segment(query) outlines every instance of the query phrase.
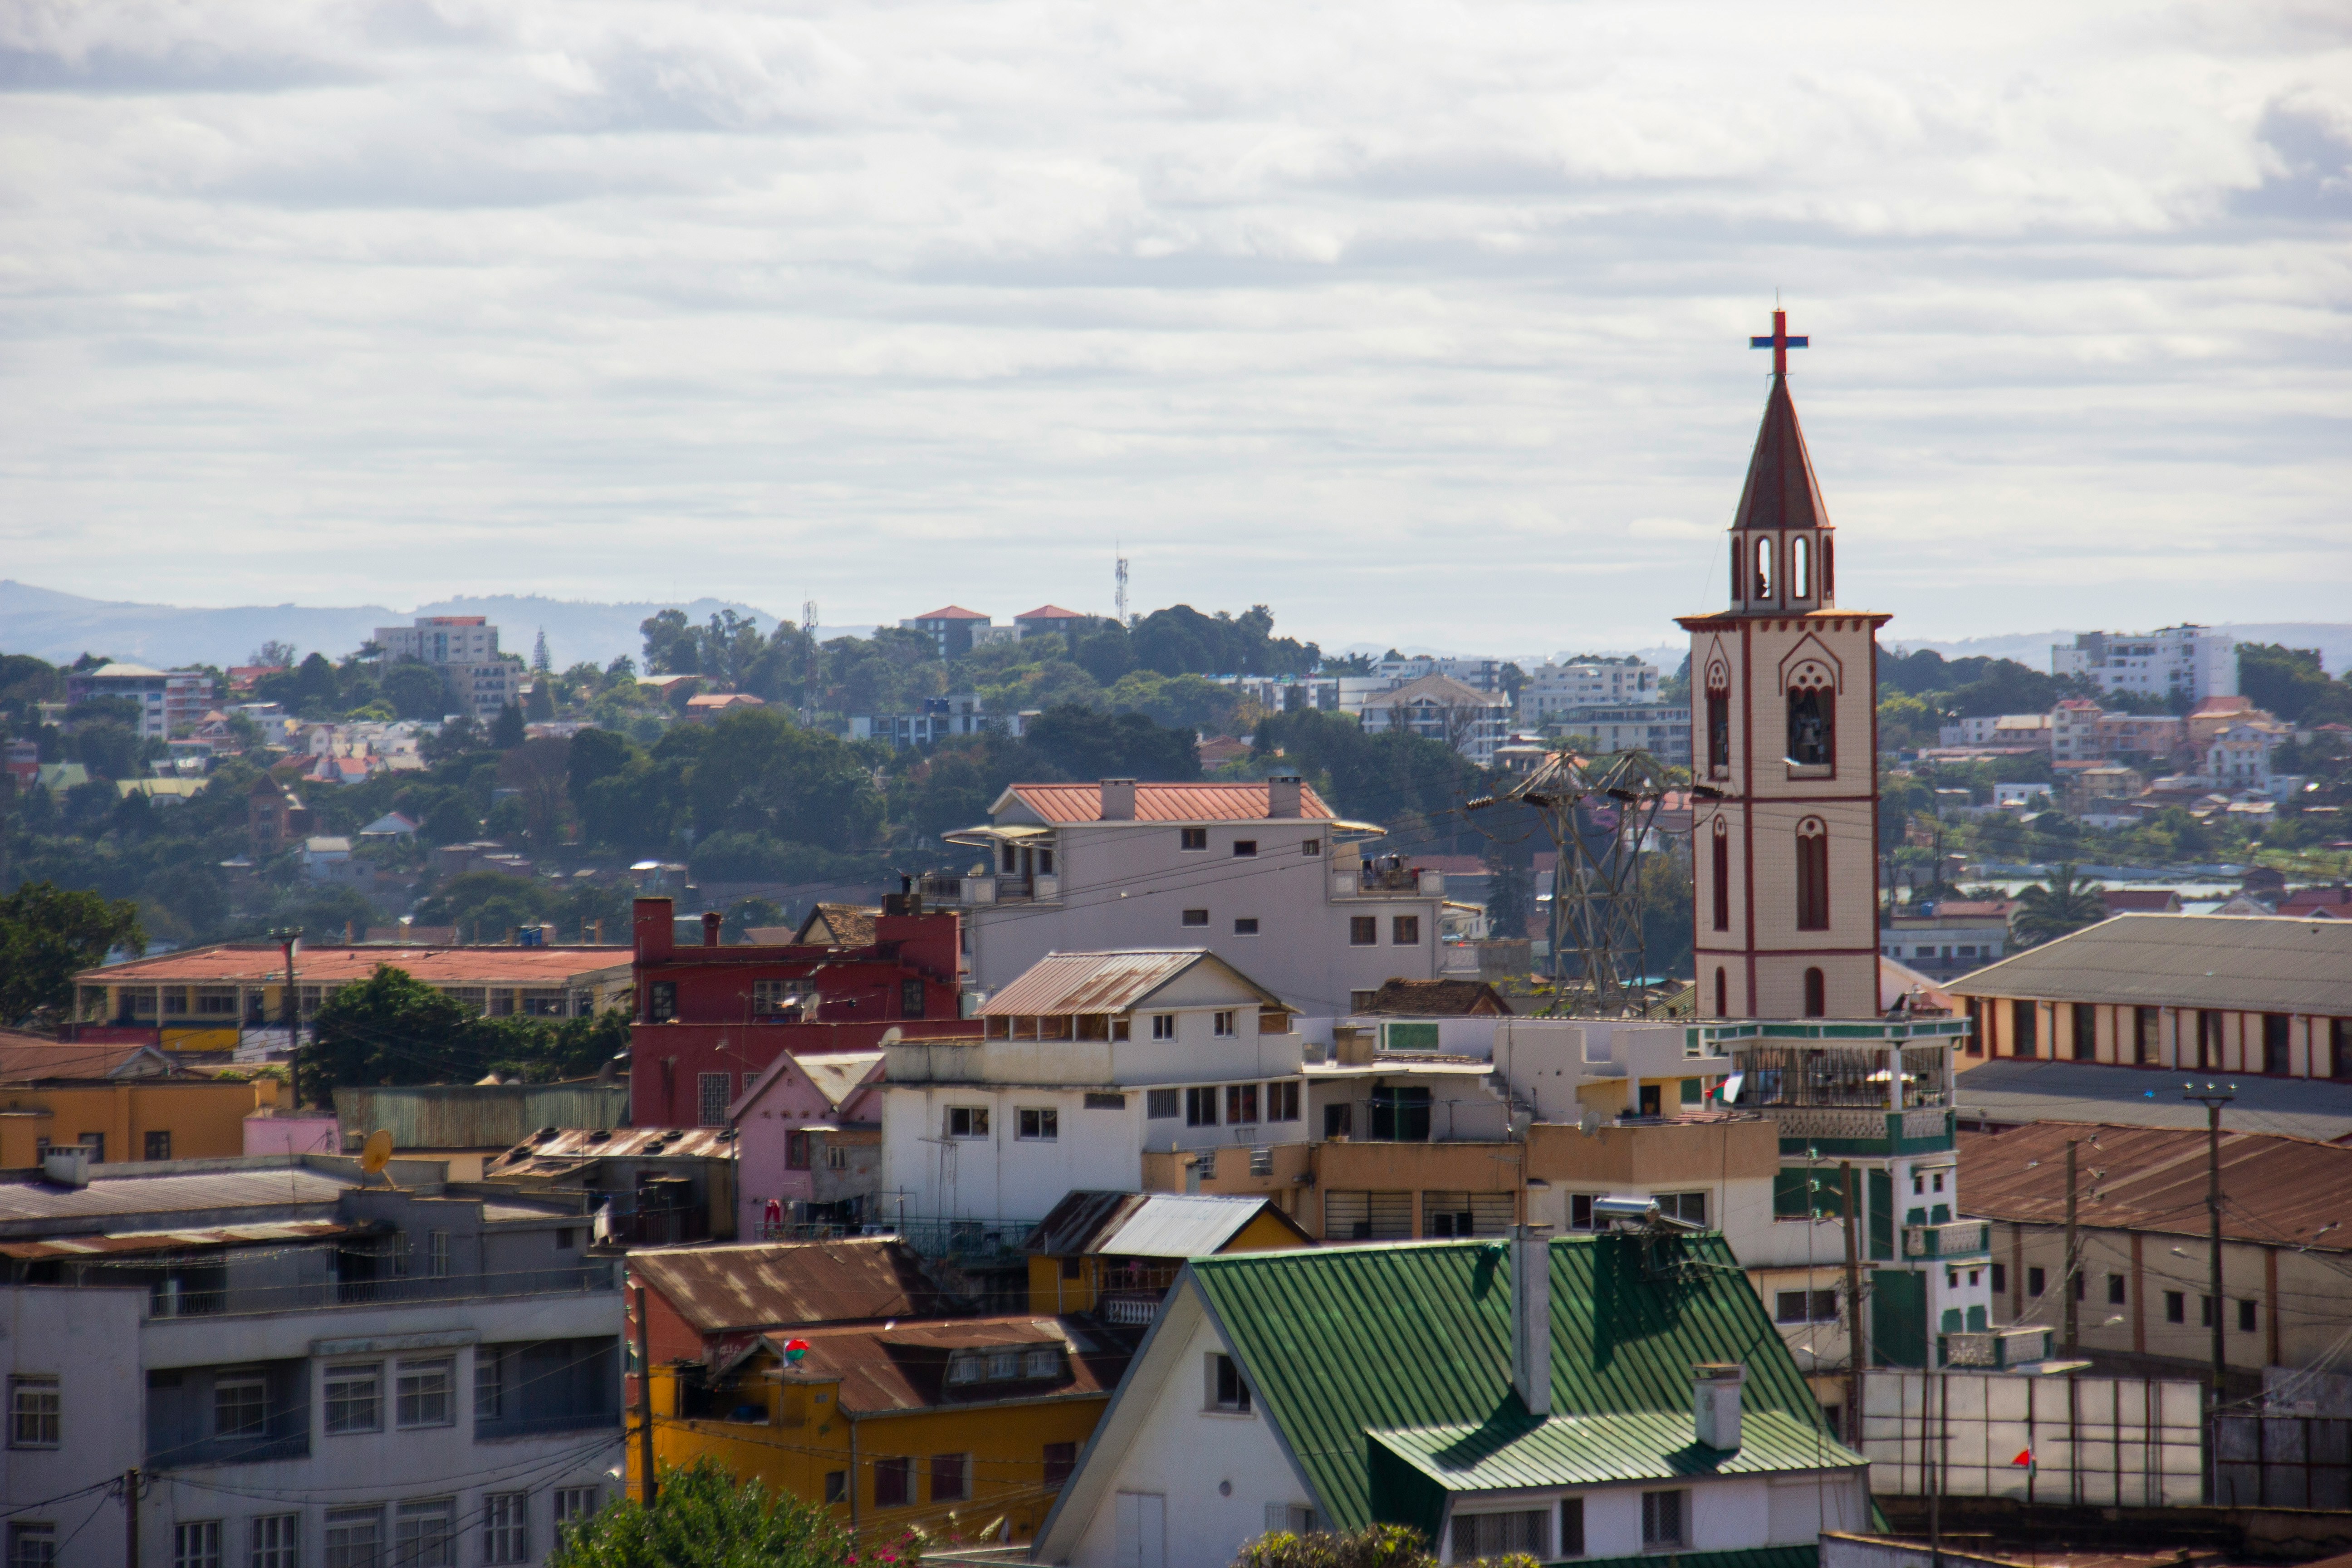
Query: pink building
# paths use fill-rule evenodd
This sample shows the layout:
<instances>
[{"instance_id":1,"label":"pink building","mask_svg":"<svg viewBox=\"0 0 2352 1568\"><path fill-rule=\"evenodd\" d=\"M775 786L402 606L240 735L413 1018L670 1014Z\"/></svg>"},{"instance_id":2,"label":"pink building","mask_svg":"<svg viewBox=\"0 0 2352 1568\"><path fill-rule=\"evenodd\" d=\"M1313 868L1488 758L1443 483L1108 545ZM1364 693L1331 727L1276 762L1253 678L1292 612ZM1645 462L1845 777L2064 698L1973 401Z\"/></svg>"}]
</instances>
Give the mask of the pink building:
<instances>
[{"instance_id":1,"label":"pink building","mask_svg":"<svg viewBox=\"0 0 2352 1568\"><path fill-rule=\"evenodd\" d=\"M730 1121L737 1130L740 1236L762 1239L788 1237L796 1225L848 1225L880 1217L865 1212L879 1184L882 1051L778 1056L728 1110Z\"/></svg>"}]
</instances>

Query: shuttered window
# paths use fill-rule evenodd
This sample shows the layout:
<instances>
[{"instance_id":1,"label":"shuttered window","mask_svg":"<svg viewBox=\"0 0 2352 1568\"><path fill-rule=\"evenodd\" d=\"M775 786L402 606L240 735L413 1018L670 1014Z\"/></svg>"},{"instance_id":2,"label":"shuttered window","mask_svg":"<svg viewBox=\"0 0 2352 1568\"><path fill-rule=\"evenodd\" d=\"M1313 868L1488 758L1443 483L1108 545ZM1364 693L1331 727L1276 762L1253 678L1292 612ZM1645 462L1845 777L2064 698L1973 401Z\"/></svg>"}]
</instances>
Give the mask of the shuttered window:
<instances>
[{"instance_id":1,"label":"shuttered window","mask_svg":"<svg viewBox=\"0 0 2352 1568\"><path fill-rule=\"evenodd\" d=\"M1413 1194L1407 1192L1331 1192L1326 1194L1326 1237L1332 1240L1409 1239L1412 1236Z\"/></svg>"},{"instance_id":2,"label":"shuttered window","mask_svg":"<svg viewBox=\"0 0 2352 1568\"><path fill-rule=\"evenodd\" d=\"M1513 1196L1507 1193L1477 1193L1431 1191L1423 1194L1423 1235L1427 1237L1496 1236L1507 1234L1513 1221Z\"/></svg>"}]
</instances>

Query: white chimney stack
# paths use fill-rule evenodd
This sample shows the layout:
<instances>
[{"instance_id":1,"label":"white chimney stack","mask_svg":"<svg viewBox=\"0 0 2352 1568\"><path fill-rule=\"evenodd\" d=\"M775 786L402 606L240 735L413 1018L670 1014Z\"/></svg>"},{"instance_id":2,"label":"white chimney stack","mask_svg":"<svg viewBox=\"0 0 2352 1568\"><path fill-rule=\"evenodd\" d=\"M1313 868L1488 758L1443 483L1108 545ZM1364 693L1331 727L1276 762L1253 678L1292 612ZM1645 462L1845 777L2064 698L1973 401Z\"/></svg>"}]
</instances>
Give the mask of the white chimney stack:
<instances>
[{"instance_id":1,"label":"white chimney stack","mask_svg":"<svg viewBox=\"0 0 2352 1568\"><path fill-rule=\"evenodd\" d=\"M88 1145L77 1143L52 1147L44 1152L43 1173L49 1182L75 1188L86 1188L89 1184L91 1149Z\"/></svg>"},{"instance_id":2,"label":"white chimney stack","mask_svg":"<svg viewBox=\"0 0 2352 1568\"><path fill-rule=\"evenodd\" d=\"M1736 1451L1741 1447L1742 1392L1746 1374L1744 1365L1738 1363L1695 1363L1693 1367L1695 1426L1697 1442L1720 1451Z\"/></svg>"},{"instance_id":3,"label":"white chimney stack","mask_svg":"<svg viewBox=\"0 0 2352 1568\"><path fill-rule=\"evenodd\" d=\"M1100 781L1100 818L1106 821L1134 821L1136 811L1136 780L1132 778L1107 778Z\"/></svg>"},{"instance_id":4,"label":"white chimney stack","mask_svg":"<svg viewBox=\"0 0 2352 1568\"><path fill-rule=\"evenodd\" d=\"M1268 778L1269 805L1268 815L1270 818L1298 818L1303 811L1303 784L1301 776L1295 775L1273 775Z\"/></svg>"},{"instance_id":5,"label":"white chimney stack","mask_svg":"<svg viewBox=\"0 0 2352 1568\"><path fill-rule=\"evenodd\" d=\"M1513 1386L1528 1413L1538 1417L1549 1415L1551 1408L1551 1364L1550 1245L1548 1226L1514 1226L1510 1231L1511 1357Z\"/></svg>"}]
</instances>

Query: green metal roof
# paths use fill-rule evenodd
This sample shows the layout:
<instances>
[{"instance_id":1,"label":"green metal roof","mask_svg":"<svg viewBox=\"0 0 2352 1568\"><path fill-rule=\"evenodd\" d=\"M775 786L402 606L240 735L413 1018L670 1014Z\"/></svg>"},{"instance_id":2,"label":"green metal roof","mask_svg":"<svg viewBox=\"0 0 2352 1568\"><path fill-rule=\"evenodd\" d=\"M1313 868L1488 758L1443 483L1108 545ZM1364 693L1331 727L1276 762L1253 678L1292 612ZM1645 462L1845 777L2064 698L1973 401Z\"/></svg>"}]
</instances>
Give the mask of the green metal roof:
<instances>
[{"instance_id":1,"label":"green metal roof","mask_svg":"<svg viewBox=\"0 0 2352 1568\"><path fill-rule=\"evenodd\" d=\"M1744 1413L1739 1449L1726 1452L1696 1442L1690 1415L1647 1413L1556 1417L1538 1423L1444 1426L1371 1434L1371 1441L1448 1492L1565 1487L1744 1475L1800 1473L1858 1467L1868 1463L1813 1424L1776 1410Z\"/></svg>"},{"instance_id":2,"label":"green metal roof","mask_svg":"<svg viewBox=\"0 0 2352 1568\"><path fill-rule=\"evenodd\" d=\"M1187 1265L1239 1355L1259 1404L1297 1455L1337 1528L1374 1523L1369 1433L1442 1426L1477 1428L1529 1423L1510 1383L1507 1247L1476 1239L1198 1258ZM1570 1237L1551 1240L1553 1414L1557 1416L1648 1413L1677 1418L1688 1433L1693 1363L1741 1362L1748 1368L1743 1405L1748 1419L1776 1410L1808 1426L1820 1425L1819 1411L1798 1367L1722 1237L1713 1234L1648 1241L1624 1235Z\"/></svg>"}]
</instances>

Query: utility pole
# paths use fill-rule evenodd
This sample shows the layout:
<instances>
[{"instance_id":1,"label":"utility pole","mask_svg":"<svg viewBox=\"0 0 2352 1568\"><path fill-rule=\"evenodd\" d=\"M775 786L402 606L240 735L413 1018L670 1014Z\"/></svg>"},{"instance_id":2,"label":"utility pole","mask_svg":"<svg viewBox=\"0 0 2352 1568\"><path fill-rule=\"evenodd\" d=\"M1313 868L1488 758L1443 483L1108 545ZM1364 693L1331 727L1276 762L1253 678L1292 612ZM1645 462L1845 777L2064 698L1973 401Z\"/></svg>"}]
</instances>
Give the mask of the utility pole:
<instances>
[{"instance_id":1,"label":"utility pole","mask_svg":"<svg viewBox=\"0 0 2352 1568\"><path fill-rule=\"evenodd\" d=\"M2065 1234L2062 1287L2064 1292L2064 1351L2070 1357L2075 1352L2078 1342L2079 1297L2077 1291L2077 1228L2078 1208L2077 1173L2077 1140L2067 1141L2065 1157L2066 1205L2065 1210Z\"/></svg>"},{"instance_id":2,"label":"utility pole","mask_svg":"<svg viewBox=\"0 0 2352 1568\"><path fill-rule=\"evenodd\" d=\"M141 1568L141 1550L139 1497L141 1487L141 1471L136 1466L125 1470L121 1482L126 1518L126 1568Z\"/></svg>"},{"instance_id":3,"label":"utility pole","mask_svg":"<svg viewBox=\"0 0 2352 1568\"><path fill-rule=\"evenodd\" d=\"M2209 1121L2209 1187L2207 1200L2210 1229L2209 1289L2211 1336L2211 1378L2214 1403L2218 1406L2222 1397L2226 1373L2221 1216L2222 1196L2220 1155L2221 1112L2223 1106L2234 1100L2234 1085L2223 1089L2208 1081L2201 1090L2185 1084L2184 1100L2205 1105Z\"/></svg>"},{"instance_id":4,"label":"utility pole","mask_svg":"<svg viewBox=\"0 0 2352 1568\"><path fill-rule=\"evenodd\" d=\"M301 1068L299 995L296 982L295 962L303 928L290 927L273 930L268 934L280 944L285 964L284 1000L281 1011L289 1030L290 1086L295 1110L301 1106L302 1078Z\"/></svg>"},{"instance_id":5,"label":"utility pole","mask_svg":"<svg viewBox=\"0 0 2352 1568\"><path fill-rule=\"evenodd\" d=\"M1857 1184L1851 1161L1840 1163L1843 1202L1845 1263L1849 1348L1846 1408L1846 1440L1851 1444L1858 1443L1861 1434L1862 1371L1864 1363L1863 1305L1860 1286L1860 1252L1857 1203Z\"/></svg>"},{"instance_id":6,"label":"utility pole","mask_svg":"<svg viewBox=\"0 0 2352 1568\"><path fill-rule=\"evenodd\" d=\"M649 1510L656 1500L655 1458L648 1324L646 1287L639 1285L635 1289L636 1323L635 1331L639 1373L639 1394L638 1403L640 1468L639 1496L641 1506Z\"/></svg>"}]
</instances>

